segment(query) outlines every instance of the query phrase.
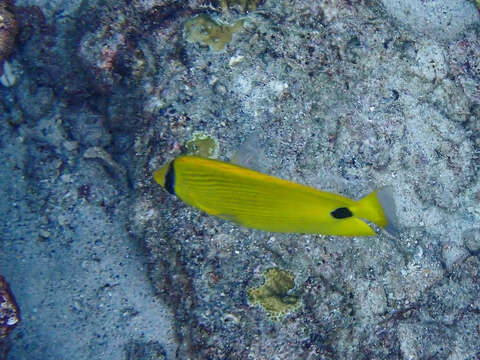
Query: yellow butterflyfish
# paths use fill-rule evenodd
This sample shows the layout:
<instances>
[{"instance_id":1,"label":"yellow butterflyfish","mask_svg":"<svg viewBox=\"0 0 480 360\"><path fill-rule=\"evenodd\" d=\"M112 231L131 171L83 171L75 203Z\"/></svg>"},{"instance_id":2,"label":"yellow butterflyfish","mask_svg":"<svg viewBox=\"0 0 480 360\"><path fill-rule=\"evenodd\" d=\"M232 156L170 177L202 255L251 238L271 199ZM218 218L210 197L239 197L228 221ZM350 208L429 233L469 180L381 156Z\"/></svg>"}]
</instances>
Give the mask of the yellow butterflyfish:
<instances>
[{"instance_id":1,"label":"yellow butterflyfish","mask_svg":"<svg viewBox=\"0 0 480 360\"><path fill-rule=\"evenodd\" d=\"M192 156L180 156L154 172L154 179L168 192L177 196L186 203L202 210L209 214L252 228L274 232L321 234L328 235L357 236L375 235L375 231L364 220L370 221L382 228L394 229L394 208L389 187L378 189L358 201L349 198L264 174L250 169L226 162Z\"/></svg>"}]
</instances>

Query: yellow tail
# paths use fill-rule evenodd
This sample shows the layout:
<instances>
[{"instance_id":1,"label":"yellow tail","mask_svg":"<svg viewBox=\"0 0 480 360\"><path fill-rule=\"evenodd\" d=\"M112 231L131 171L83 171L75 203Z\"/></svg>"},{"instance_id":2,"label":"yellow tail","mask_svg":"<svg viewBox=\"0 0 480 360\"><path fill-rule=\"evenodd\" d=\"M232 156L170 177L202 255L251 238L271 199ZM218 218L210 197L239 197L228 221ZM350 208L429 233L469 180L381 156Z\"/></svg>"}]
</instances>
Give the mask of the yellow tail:
<instances>
[{"instance_id":1,"label":"yellow tail","mask_svg":"<svg viewBox=\"0 0 480 360\"><path fill-rule=\"evenodd\" d=\"M358 201L352 210L354 214L357 218L362 218L374 223L392 234L397 234L397 223L395 205L393 197L393 187L389 186L385 186L369 194Z\"/></svg>"}]
</instances>

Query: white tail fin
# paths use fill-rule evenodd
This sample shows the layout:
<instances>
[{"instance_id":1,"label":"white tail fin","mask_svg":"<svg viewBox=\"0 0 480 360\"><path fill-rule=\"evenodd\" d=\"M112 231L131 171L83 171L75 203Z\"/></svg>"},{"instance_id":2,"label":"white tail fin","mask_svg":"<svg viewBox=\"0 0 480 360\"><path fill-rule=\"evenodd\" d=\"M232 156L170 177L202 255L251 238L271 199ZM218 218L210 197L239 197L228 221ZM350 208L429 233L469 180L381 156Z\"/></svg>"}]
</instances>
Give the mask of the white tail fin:
<instances>
[{"instance_id":1,"label":"white tail fin","mask_svg":"<svg viewBox=\"0 0 480 360\"><path fill-rule=\"evenodd\" d=\"M385 186L377 190L377 196L380 203L382 207L384 214L387 219L388 223L384 229L391 234L395 236L398 234L398 230L399 226L398 221L396 214L396 208L394 200L394 195L393 186Z\"/></svg>"}]
</instances>

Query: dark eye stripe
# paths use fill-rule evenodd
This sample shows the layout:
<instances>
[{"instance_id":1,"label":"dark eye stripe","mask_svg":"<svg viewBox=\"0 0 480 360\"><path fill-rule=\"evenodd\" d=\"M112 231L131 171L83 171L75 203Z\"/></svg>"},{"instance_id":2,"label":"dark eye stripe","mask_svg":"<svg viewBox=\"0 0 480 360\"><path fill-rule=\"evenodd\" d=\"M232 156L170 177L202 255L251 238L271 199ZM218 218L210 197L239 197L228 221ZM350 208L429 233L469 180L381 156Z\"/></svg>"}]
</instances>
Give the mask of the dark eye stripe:
<instances>
[{"instance_id":1,"label":"dark eye stripe","mask_svg":"<svg viewBox=\"0 0 480 360\"><path fill-rule=\"evenodd\" d=\"M175 173L173 163L174 165L174 161L171 161L168 168L167 173L165 177L165 189L171 194L175 195Z\"/></svg>"},{"instance_id":2,"label":"dark eye stripe","mask_svg":"<svg viewBox=\"0 0 480 360\"><path fill-rule=\"evenodd\" d=\"M353 214L348 208L344 207L340 208L338 208L336 209L329 214L333 215L331 216L337 219L341 219L348 218L353 216Z\"/></svg>"}]
</instances>

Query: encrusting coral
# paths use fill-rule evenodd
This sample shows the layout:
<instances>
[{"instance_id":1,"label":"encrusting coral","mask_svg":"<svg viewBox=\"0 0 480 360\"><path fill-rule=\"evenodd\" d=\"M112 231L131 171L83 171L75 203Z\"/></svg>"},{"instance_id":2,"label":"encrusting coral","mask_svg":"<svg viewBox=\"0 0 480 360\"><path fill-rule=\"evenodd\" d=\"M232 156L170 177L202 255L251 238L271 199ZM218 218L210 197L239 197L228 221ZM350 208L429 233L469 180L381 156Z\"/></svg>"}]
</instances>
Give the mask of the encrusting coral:
<instances>
[{"instance_id":1,"label":"encrusting coral","mask_svg":"<svg viewBox=\"0 0 480 360\"><path fill-rule=\"evenodd\" d=\"M288 295L289 291L294 288L295 284L294 279L294 275L290 272L277 267L268 269L264 274L265 278L264 284L259 287L253 288L249 288L247 291L248 300L251 305L260 305L267 313L272 320L279 320L285 315L299 307L300 302L297 296L293 295Z\"/></svg>"},{"instance_id":2,"label":"encrusting coral","mask_svg":"<svg viewBox=\"0 0 480 360\"><path fill-rule=\"evenodd\" d=\"M184 146L187 154L207 158L215 158L218 154L218 144L215 139L207 134L199 132L195 132L192 137Z\"/></svg>"},{"instance_id":3,"label":"encrusting coral","mask_svg":"<svg viewBox=\"0 0 480 360\"><path fill-rule=\"evenodd\" d=\"M235 24L231 25L218 23L206 14L199 14L186 22L184 29L184 36L187 41L192 42L198 42L209 46L212 51L222 51L231 40L234 33L242 28L245 20L238 20Z\"/></svg>"}]
</instances>

